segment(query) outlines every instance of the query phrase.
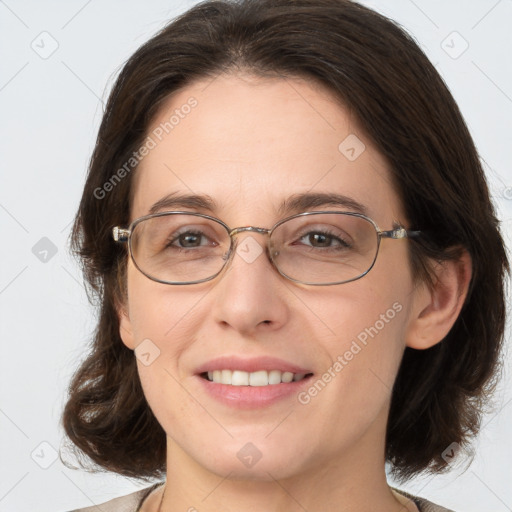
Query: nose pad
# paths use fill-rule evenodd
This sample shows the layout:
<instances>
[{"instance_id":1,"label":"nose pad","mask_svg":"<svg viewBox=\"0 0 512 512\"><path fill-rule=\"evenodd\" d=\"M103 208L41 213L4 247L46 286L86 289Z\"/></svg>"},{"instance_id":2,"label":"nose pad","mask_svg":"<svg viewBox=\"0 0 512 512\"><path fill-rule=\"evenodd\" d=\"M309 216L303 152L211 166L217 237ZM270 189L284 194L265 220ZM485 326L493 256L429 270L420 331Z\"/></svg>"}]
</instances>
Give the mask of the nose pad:
<instances>
[{"instance_id":1,"label":"nose pad","mask_svg":"<svg viewBox=\"0 0 512 512\"><path fill-rule=\"evenodd\" d=\"M269 241L267 245L267 255L269 259L273 262L273 259L278 257L280 253L280 251L276 249L276 244L270 240Z\"/></svg>"}]
</instances>

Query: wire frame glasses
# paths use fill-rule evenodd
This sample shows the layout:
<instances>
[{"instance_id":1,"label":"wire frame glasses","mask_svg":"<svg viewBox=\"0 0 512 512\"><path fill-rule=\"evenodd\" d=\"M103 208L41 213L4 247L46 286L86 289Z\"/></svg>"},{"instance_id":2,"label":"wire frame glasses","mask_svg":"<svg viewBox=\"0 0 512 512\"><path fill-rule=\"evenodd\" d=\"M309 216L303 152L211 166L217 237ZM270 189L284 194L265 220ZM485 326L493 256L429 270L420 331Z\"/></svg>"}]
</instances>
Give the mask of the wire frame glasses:
<instances>
[{"instance_id":1,"label":"wire frame glasses","mask_svg":"<svg viewBox=\"0 0 512 512\"><path fill-rule=\"evenodd\" d=\"M235 235L246 231L267 235L267 256L280 274L291 281L308 285L333 285L347 283L361 278L370 271L376 260L382 238L399 239L418 236L421 231L408 231L401 227L387 231L381 231L373 220L359 213L332 211L317 211L301 213L283 219L269 229L250 226L246 227L231 228L219 219L204 214L179 211L168 211L137 218L128 228L114 227L112 233L115 241L128 244L131 257L136 268L150 279L160 283L175 285L196 284L214 279L226 266L238 250Z\"/></svg>"}]
</instances>

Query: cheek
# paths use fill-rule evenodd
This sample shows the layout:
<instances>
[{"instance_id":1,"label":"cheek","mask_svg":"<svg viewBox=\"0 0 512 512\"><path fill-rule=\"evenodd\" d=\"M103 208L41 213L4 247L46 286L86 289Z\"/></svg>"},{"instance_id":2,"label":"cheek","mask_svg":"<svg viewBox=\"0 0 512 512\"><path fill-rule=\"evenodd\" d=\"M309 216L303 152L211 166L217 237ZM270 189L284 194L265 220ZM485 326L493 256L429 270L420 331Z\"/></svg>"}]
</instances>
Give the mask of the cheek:
<instances>
[{"instance_id":1,"label":"cheek","mask_svg":"<svg viewBox=\"0 0 512 512\"><path fill-rule=\"evenodd\" d=\"M159 358L154 361L151 365L147 366L138 361L138 372L145 397L157 420L167 434L174 438L180 438L196 426L198 417L201 413L196 402L176 377L175 373L165 360L166 355L162 354Z\"/></svg>"},{"instance_id":2,"label":"cheek","mask_svg":"<svg viewBox=\"0 0 512 512\"><path fill-rule=\"evenodd\" d=\"M179 350L180 345L175 342L184 338L178 334L191 328L195 321L198 305L203 294L199 288L173 287L155 282L147 278L132 267L128 274L128 298L130 323L136 344L147 338L156 343L161 351Z\"/></svg>"},{"instance_id":3,"label":"cheek","mask_svg":"<svg viewBox=\"0 0 512 512\"><path fill-rule=\"evenodd\" d=\"M322 312L320 316L329 329L330 335L325 338L320 349L326 352L327 367L324 374L319 377L332 383L332 400L337 400L341 395L353 404L354 410L376 411L390 396L405 346L405 330L408 320L407 296L409 292L407 286L395 286L384 279L364 282L364 278L356 282L345 285L343 292L334 290L322 297L322 301L316 305L317 310Z\"/></svg>"},{"instance_id":4,"label":"cheek","mask_svg":"<svg viewBox=\"0 0 512 512\"><path fill-rule=\"evenodd\" d=\"M133 333L137 346L135 350L139 374L145 397L161 425L173 424L178 418L181 423L188 417L191 399L180 382L184 376L180 363L182 354L190 346L193 336L195 321L197 314L194 305L197 301L197 295L194 299L187 293L179 293L143 277L144 281L135 276L130 283L130 317Z\"/></svg>"},{"instance_id":5,"label":"cheek","mask_svg":"<svg viewBox=\"0 0 512 512\"><path fill-rule=\"evenodd\" d=\"M331 348L348 349L353 341L357 341L360 346L370 346L370 342L375 339L391 341L393 345L403 345L403 329L407 319L407 290L387 283L373 283L368 280L365 284L364 279L343 285L347 288L329 292L324 292L315 306L321 320L330 332Z\"/></svg>"}]
</instances>

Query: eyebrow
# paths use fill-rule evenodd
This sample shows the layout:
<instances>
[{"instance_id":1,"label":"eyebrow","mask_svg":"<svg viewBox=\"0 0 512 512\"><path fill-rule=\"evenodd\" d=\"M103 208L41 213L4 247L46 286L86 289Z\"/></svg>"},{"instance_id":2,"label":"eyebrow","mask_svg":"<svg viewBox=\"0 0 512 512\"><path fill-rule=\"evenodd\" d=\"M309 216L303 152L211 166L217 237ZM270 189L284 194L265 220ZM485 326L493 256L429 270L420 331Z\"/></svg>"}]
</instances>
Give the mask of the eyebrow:
<instances>
[{"instance_id":1,"label":"eyebrow","mask_svg":"<svg viewBox=\"0 0 512 512\"><path fill-rule=\"evenodd\" d=\"M217 203L208 195L185 194L186 195L175 192L167 195L153 204L149 210L149 214L153 214L161 211L172 210L176 208L185 208L205 210L213 214L217 209Z\"/></svg>"},{"instance_id":2,"label":"eyebrow","mask_svg":"<svg viewBox=\"0 0 512 512\"><path fill-rule=\"evenodd\" d=\"M342 207L348 211L367 215L367 207L354 199L347 196L335 193L326 193L318 192L316 193L302 193L294 194L283 201L277 211L280 216L290 215L307 211L312 208L323 207ZM151 206L148 213L153 214L161 211L170 210L177 208L185 208L201 210L214 214L218 209L218 205L214 199L209 195L185 194L174 192L160 199Z\"/></svg>"},{"instance_id":3,"label":"eyebrow","mask_svg":"<svg viewBox=\"0 0 512 512\"><path fill-rule=\"evenodd\" d=\"M287 215L306 211L312 208L331 206L338 207L342 207L348 211L367 215L367 208L362 204L354 199L347 196L335 193L302 193L293 195L283 201L278 210L280 215Z\"/></svg>"}]
</instances>

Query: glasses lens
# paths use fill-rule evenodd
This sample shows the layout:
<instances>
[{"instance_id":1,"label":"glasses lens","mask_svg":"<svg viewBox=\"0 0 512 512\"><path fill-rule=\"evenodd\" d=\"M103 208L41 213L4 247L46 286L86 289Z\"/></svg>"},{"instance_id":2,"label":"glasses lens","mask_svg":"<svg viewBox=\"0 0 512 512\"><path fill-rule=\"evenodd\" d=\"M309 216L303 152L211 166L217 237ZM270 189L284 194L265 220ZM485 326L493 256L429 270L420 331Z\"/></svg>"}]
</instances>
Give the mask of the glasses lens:
<instances>
[{"instance_id":1,"label":"glasses lens","mask_svg":"<svg viewBox=\"0 0 512 512\"><path fill-rule=\"evenodd\" d=\"M230 237L223 225L215 221L197 215L175 214L168 214L146 219L140 222L134 227L131 237L131 248L133 260L138 268L150 278L171 283L181 283L198 281L212 277L221 270L230 247Z\"/></svg>"},{"instance_id":2,"label":"glasses lens","mask_svg":"<svg viewBox=\"0 0 512 512\"><path fill-rule=\"evenodd\" d=\"M306 284L334 284L354 280L365 274L375 262L378 246L378 236L374 225L368 220L360 216L339 213L313 214L295 217L279 225L271 235L272 247L271 253L274 263L281 273L290 278Z\"/></svg>"}]
</instances>

